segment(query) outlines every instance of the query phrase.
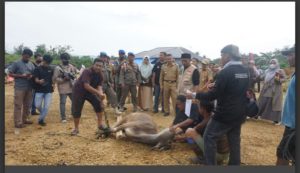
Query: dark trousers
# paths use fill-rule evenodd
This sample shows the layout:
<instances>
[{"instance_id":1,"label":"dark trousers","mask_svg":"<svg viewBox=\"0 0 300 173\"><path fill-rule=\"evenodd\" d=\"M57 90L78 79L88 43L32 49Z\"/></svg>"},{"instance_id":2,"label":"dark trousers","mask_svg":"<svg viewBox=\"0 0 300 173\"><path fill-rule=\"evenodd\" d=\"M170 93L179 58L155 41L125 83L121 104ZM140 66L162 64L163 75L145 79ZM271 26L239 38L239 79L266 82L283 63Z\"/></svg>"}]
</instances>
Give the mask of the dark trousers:
<instances>
[{"instance_id":1,"label":"dark trousers","mask_svg":"<svg viewBox=\"0 0 300 173\"><path fill-rule=\"evenodd\" d=\"M120 107L123 107L125 104L126 99L130 91L131 96L131 100L134 107L138 106L137 105L137 90L136 85L126 85L126 83L122 91L122 95L120 103Z\"/></svg>"},{"instance_id":2,"label":"dark trousers","mask_svg":"<svg viewBox=\"0 0 300 173\"><path fill-rule=\"evenodd\" d=\"M36 108L35 103L34 99L35 101L35 90L33 90L32 93L32 98L33 98L31 110L31 114L36 113Z\"/></svg>"},{"instance_id":3,"label":"dark trousers","mask_svg":"<svg viewBox=\"0 0 300 173\"><path fill-rule=\"evenodd\" d=\"M111 105L114 109L115 108L118 106L117 97L116 93L115 92L112 87L108 86L104 88L103 87L103 92L106 94L107 100Z\"/></svg>"},{"instance_id":4,"label":"dark trousers","mask_svg":"<svg viewBox=\"0 0 300 173\"><path fill-rule=\"evenodd\" d=\"M122 87L118 85L118 86L115 87L116 89L117 103L120 104L122 96Z\"/></svg>"},{"instance_id":5,"label":"dark trousers","mask_svg":"<svg viewBox=\"0 0 300 173\"><path fill-rule=\"evenodd\" d=\"M63 120L67 119L66 118L65 110L66 100L68 96L72 102L72 93L68 93L70 94L60 94L60 111L61 119ZM71 109L72 111L72 108Z\"/></svg>"},{"instance_id":6,"label":"dark trousers","mask_svg":"<svg viewBox=\"0 0 300 173\"><path fill-rule=\"evenodd\" d=\"M160 88L160 85L155 85L154 88L154 96L155 94L154 103L154 111L158 111L159 104L161 101L162 111L164 111L164 107L163 96L163 92Z\"/></svg>"},{"instance_id":7,"label":"dark trousers","mask_svg":"<svg viewBox=\"0 0 300 173\"><path fill-rule=\"evenodd\" d=\"M240 144L241 124L235 125L231 125L223 123L222 123L211 118L208 123L204 134L204 155L206 160L206 164L209 165L217 165L216 155L217 151L217 147L216 144L217 140L221 138L222 136L226 134L228 138L228 141L230 150L230 154L229 161L228 165L240 165L241 158L240 155Z\"/></svg>"}]
</instances>

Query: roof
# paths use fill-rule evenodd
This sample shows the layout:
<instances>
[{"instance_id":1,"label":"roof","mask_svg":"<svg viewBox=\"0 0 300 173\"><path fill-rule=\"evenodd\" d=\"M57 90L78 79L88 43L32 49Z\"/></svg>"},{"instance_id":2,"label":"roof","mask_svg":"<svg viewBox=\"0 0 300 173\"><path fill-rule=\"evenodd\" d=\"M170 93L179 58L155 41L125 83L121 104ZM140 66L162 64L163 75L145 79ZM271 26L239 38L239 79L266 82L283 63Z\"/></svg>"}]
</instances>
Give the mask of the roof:
<instances>
[{"instance_id":1,"label":"roof","mask_svg":"<svg viewBox=\"0 0 300 173\"><path fill-rule=\"evenodd\" d=\"M160 52L164 52L172 54L174 58L180 58L182 53L190 53L192 57L192 58L196 58L200 60L201 60L204 58L200 56L185 48L181 47L159 47L148 51L144 51L139 53L134 56L137 57L143 57L147 55L151 57L149 58L158 58Z\"/></svg>"}]
</instances>

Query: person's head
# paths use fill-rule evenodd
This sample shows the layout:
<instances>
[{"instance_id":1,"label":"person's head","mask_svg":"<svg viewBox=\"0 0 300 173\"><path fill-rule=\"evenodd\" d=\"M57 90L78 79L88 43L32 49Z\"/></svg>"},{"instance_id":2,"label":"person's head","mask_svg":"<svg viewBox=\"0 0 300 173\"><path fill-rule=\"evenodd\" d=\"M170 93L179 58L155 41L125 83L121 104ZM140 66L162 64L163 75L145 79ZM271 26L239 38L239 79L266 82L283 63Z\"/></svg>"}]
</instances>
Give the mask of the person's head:
<instances>
[{"instance_id":1,"label":"person's head","mask_svg":"<svg viewBox=\"0 0 300 173\"><path fill-rule=\"evenodd\" d=\"M106 52L100 52L99 58L103 61L103 62L108 63L108 54L107 56Z\"/></svg>"},{"instance_id":2,"label":"person's head","mask_svg":"<svg viewBox=\"0 0 300 173\"><path fill-rule=\"evenodd\" d=\"M216 64L216 66L215 64L212 70L213 72L217 73L220 69L219 65Z\"/></svg>"},{"instance_id":3,"label":"person's head","mask_svg":"<svg viewBox=\"0 0 300 173\"><path fill-rule=\"evenodd\" d=\"M279 64L277 59L273 58L275 59L271 59L269 64L269 68L273 70L274 69L275 69L279 68Z\"/></svg>"},{"instance_id":4,"label":"person's head","mask_svg":"<svg viewBox=\"0 0 300 173\"><path fill-rule=\"evenodd\" d=\"M209 63L209 67L212 71L213 70L215 63Z\"/></svg>"},{"instance_id":5,"label":"person's head","mask_svg":"<svg viewBox=\"0 0 300 173\"><path fill-rule=\"evenodd\" d=\"M201 61L202 67L201 65L202 69L203 70L205 71L206 70L209 63L209 60L208 59L204 59Z\"/></svg>"},{"instance_id":6,"label":"person's head","mask_svg":"<svg viewBox=\"0 0 300 173\"><path fill-rule=\"evenodd\" d=\"M199 112L200 111L199 113L202 115L207 114L211 114L214 109L214 105L213 102L205 101L201 100L200 103L200 108Z\"/></svg>"},{"instance_id":7,"label":"person's head","mask_svg":"<svg viewBox=\"0 0 300 173\"><path fill-rule=\"evenodd\" d=\"M68 65L70 60L70 55L67 53L62 53L60 56L60 58L62 62L63 65Z\"/></svg>"},{"instance_id":8,"label":"person's head","mask_svg":"<svg viewBox=\"0 0 300 173\"><path fill-rule=\"evenodd\" d=\"M104 69L105 67L106 61L105 60L100 58L100 63L99 61L101 69Z\"/></svg>"},{"instance_id":9,"label":"person's head","mask_svg":"<svg viewBox=\"0 0 300 173\"><path fill-rule=\"evenodd\" d=\"M256 66L255 65L255 61L254 60L250 60L249 62L249 66L252 67Z\"/></svg>"},{"instance_id":10,"label":"person's head","mask_svg":"<svg viewBox=\"0 0 300 173\"><path fill-rule=\"evenodd\" d=\"M150 60L149 56L145 56L143 59L143 64L147 64L146 65L150 64Z\"/></svg>"},{"instance_id":11,"label":"person's head","mask_svg":"<svg viewBox=\"0 0 300 173\"><path fill-rule=\"evenodd\" d=\"M96 72L97 73L101 73L102 68L101 68L103 65L103 60L102 60L99 58L95 58L95 59L92 66L92 70Z\"/></svg>"},{"instance_id":12,"label":"person's head","mask_svg":"<svg viewBox=\"0 0 300 173\"><path fill-rule=\"evenodd\" d=\"M129 52L128 55L128 59L129 63L133 63L135 58L135 55L131 52Z\"/></svg>"},{"instance_id":13,"label":"person's head","mask_svg":"<svg viewBox=\"0 0 300 173\"><path fill-rule=\"evenodd\" d=\"M192 64L196 66L198 66L199 60L196 58L192 58L191 63Z\"/></svg>"},{"instance_id":14,"label":"person's head","mask_svg":"<svg viewBox=\"0 0 300 173\"><path fill-rule=\"evenodd\" d=\"M35 61L38 65L39 64L42 62L43 58L41 54L39 53L37 53L34 55Z\"/></svg>"},{"instance_id":15,"label":"person's head","mask_svg":"<svg viewBox=\"0 0 300 173\"><path fill-rule=\"evenodd\" d=\"M160 52L159 56L159 60L162 62L164 62L167 55L167 53L165 52Z\"/></svg>"},{"instance_id":16,"label":"person's head","mask_svg":"<svg viewBox=\"0 0 300 173\"><path fill-rule=\"evenodd\" d=\"M191 54L187 53L183 53L181 56L181 60L182 64L184 67L185 68L186 68L190 66L191 58Z\"/></svg>"},{"instance_id":17,"label":"person's head","mask_svg":"<svg viewBox=\"0 0 300 173\"><path fill-rule=\"evenodd\" d=\"M51 55L46 54L43 56L42 65L47 67L48 66L50 65L53 59L51 56Z\"/></svg>"},{"instance_id":18,"label":"person's head","mask_svg":"<svg viewBox=\"0 0 300 173\"><path fill-rule=\"evenodd\" d=\"M174 61L171 60L173 59L172 54L167 54L165 58L165 62L168 62L166 63L170 64Z\"/></svg>"},{"instance_id":19,"label":"person's head","mask_svg":"<svg viewBox=\"0 0 300 173\"><path fill-rule=\"evenodd\" d=\"M176 101L176 107L177 107L179 111L183 111L185 108L186 97L183 95L178 95Z\"/></svg>"},{"instance_id":20,"label":"person's head","mask_svg":"<svg viewBox=\"0 0 300 173\"><path fill-rule=\"evenodd\" d=\"M124 50L119 50L119 59L123 60L124 58L125 60L126 54Z\"/></svg>"},{"instance_id":21,"label":"person's head","mask_svg":"<svg viewBox=\"0 0 300 173\"><path fill-rule=\"evenodd\" d=\"M239 48L237 46L230 44L232 45L228 45L224 47L221 51L221 60L222 66L223 66L228 63L228 62L232 60L235 61L239 61L241 60L240 51L239 53Z\"/></svg>"},{"instance_id":22,"label":"person's head","mask_svg":"<svg viewBox=\"0 0 300 173\"><path fill-rule=\"evenodd\" d=\"M286 51L282 51L282 54L287 57L290 67L295 67L295 47L294 47L290 48L290 49Z\"/></svg>"},{"instance_id":23,"label":"person's head","mask_svg":"<svg viewBox=\"0 0 300 173\"><path fill-rule=\"evenodd\" d=\"M25 48L22 53L22 60L27 63L27 61L28 63L31 57L32 57L33 53L31 49Z\"/></svg>"}]
</instances>

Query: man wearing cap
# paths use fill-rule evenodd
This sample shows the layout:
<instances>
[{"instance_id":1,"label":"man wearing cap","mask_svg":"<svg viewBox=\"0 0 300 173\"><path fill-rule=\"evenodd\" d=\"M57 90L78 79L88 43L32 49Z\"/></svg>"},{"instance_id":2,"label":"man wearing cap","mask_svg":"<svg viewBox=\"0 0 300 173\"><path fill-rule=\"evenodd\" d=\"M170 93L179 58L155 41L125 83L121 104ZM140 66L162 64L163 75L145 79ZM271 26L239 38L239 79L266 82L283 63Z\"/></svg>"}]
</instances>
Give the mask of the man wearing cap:
<instances>
[{"instance_id":1,"label":"man wearing cap","mask_svg":"<svg viewBox=\"0 0 300 173\"><path fill-rule=\"evenodd\" d=\"M211 69L206 66L209 64L209 60L208 59L204 59L201 61L202 67L200 73L200 77L199 92L204 92L208 91L208 90L207 86L211 83L213 82L213 75Z\"/></svg>"},{"instance_id":2,"label":"man wearing cap","mask_svg":"<svg viewBox=\"0 0 300 173\"><path fill-rule=\"evenodd\" d=\"M126 55L124 50L119 50L119 58L116 62L115 60L114 67L114 76L115 82L114 80L115 84L115 89L117 96L117 101L119 105L120 103L120 102L122 95L122 88L120 84L120 75L121 67L125 62L126 64Z\"/></svg>"},{"instance_id":3,"label":"man wearing cap","mask_svg":"<svg viewBox=\"0 0 300 173\"><path fill-rule=\"evenodd\" d=\"M197 67L192 64L191 63L191 54L185 53L184 52L181 56L181 61L184 68L182 73L180 76L178 90L179 91L178 94L181 95L185 95L187 90L194 91L195 93L197 89L199 84L199 80L200 76Z\"/></svg>"},{"instance_id":4,"label":"man wearing cap","mask_svg":"<svg viewBox=\"0 0 300 173\"><path fill-rule=\"evenodd\" d=\"M238 47L234 45L226 45L221 51L221 62L224 67L218 74L216 78L215 85L207 92L203 92L188 94L187 97L191 98L192 95L201 101L202 100L212 101L217 99L217 104L214 116L208 122L204 135L204 144L205 152L204 150L205 161L207 165L217 165L216 154L216 141L225 134L227 135L230 149L230 156L228 164L231 165L240 165L241 161L240 150L240 142L241 126L245 119L247 98L246 94L249 84L249 76L246 68L242 64Z\"/></svg>"},{"instance_id":5,"label":"man wearing cap","mask_svg":"<svg viewBox=\"0 0 300 173\"><path fill-rule=\"evenodd\" d=\"M127 97L129 92L130 92L133 106L133 112L136 112L137 110L137 88L136 88L141 82L141 78L139 69L137 64L135 63L134 62L135 55L131 52L129 52L128 55L128 63L125 63L121 66L120 75L119 81L121 86L122 86L122 96L120 102L120 111L123 112L124 110L125 101Z\"/></svg>"},{"instance_id":6,"label":"man wearing cap","mask_svg":"<svg viewBox=\"0 0 300 173\"><path fill-rule=\"evenodd\" d=\"M296 120L295 103L296 99L295 98L295 88L296 82L295 84L296 78L295 74L294 72L290 81L286 95L285 101L282 114L282 123L285 127L284 133L280 143L277 148L277 160L276 165L289 165L289 160L293 160L291 161L295 163L295 151L294 149L294 153L291 153L291 154L293 158L284 157L288 155L284 153L287 151L284 151L286 147L284 146L288 145L290 149L291 148L295 149L295 142L291 142L289 140L293 134L294 136L295 134L295 126ZM287 57L288 61L289 61L290 67L295 67L295 52L294 47L286 51L282 51L282 54Z\"/></svg>"},{"instance_id":7,"label":"man wearing cap","mask_svg":"<svg viewBox=\"0 0 300 173\"><path fill-rule=\"evenodd\" d=\"M175 115L177 91L178 82L179 72L179 70L178 66L174 63L172 61L172 56L171 54L167 54L166 59L166 64L163 65L161 70L160 77L160 88L163 90L164 108L165 113L164 116L168 116L170 113L170 96L172 99L173 111Z\"/></svg>"},{"instance_id":8,"label":"man wearing cap","mask_svg":"<svg viewBox=\"0 0 300 173\"><path fill-rule=\"evenodd\" d=\"M70 101L72 101L72 89L74 82L76 79L76 70L74 66L69 63L70 59L70 55L67 53L63 53L60 55L61 63L61 64L57 66L56 67L54 71L53 80L57 85L58 90L60 98L60 111L61 121L62 123L66 123L67 122L66 118L65 109L67 97L69 97Z\"/></svg>"},{"instance_id":9,"label":"man wearing cap","mask_svg":"<svg viewBox=\"0 0 300 173\"><path fill-rule=\"evenodd\" d=\"M103 91L106 95L107 100L111 105L113 109L114 107L115 113L116 114L121 114L121 113L118 109L117 97L112 85L113 83L112 73L112 69L109 66L108 57L106 53L104 52L100 52L100 56L99 56L102 61L101 65L102 75L103 73L103 78L102 89Z\"/></svg>"}]
</instances>

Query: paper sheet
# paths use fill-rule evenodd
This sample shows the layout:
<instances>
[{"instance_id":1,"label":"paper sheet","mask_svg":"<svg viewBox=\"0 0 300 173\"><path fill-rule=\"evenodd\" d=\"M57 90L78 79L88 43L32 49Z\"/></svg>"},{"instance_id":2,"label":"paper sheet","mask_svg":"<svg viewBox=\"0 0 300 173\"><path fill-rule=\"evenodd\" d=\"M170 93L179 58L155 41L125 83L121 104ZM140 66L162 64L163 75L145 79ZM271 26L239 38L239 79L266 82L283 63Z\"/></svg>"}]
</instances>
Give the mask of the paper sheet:
<instances>
[{"instance_id":1,"label":"paper sheet","mask_svg":"<svg viewBox=\"0 0 300 173\"><path fill-rule=\"evenodd\" d=\"M192 103L192 99L187 99L185 105L185 113L189 118L190 116L191 109Z\"/></svg>"}]
</instances>

